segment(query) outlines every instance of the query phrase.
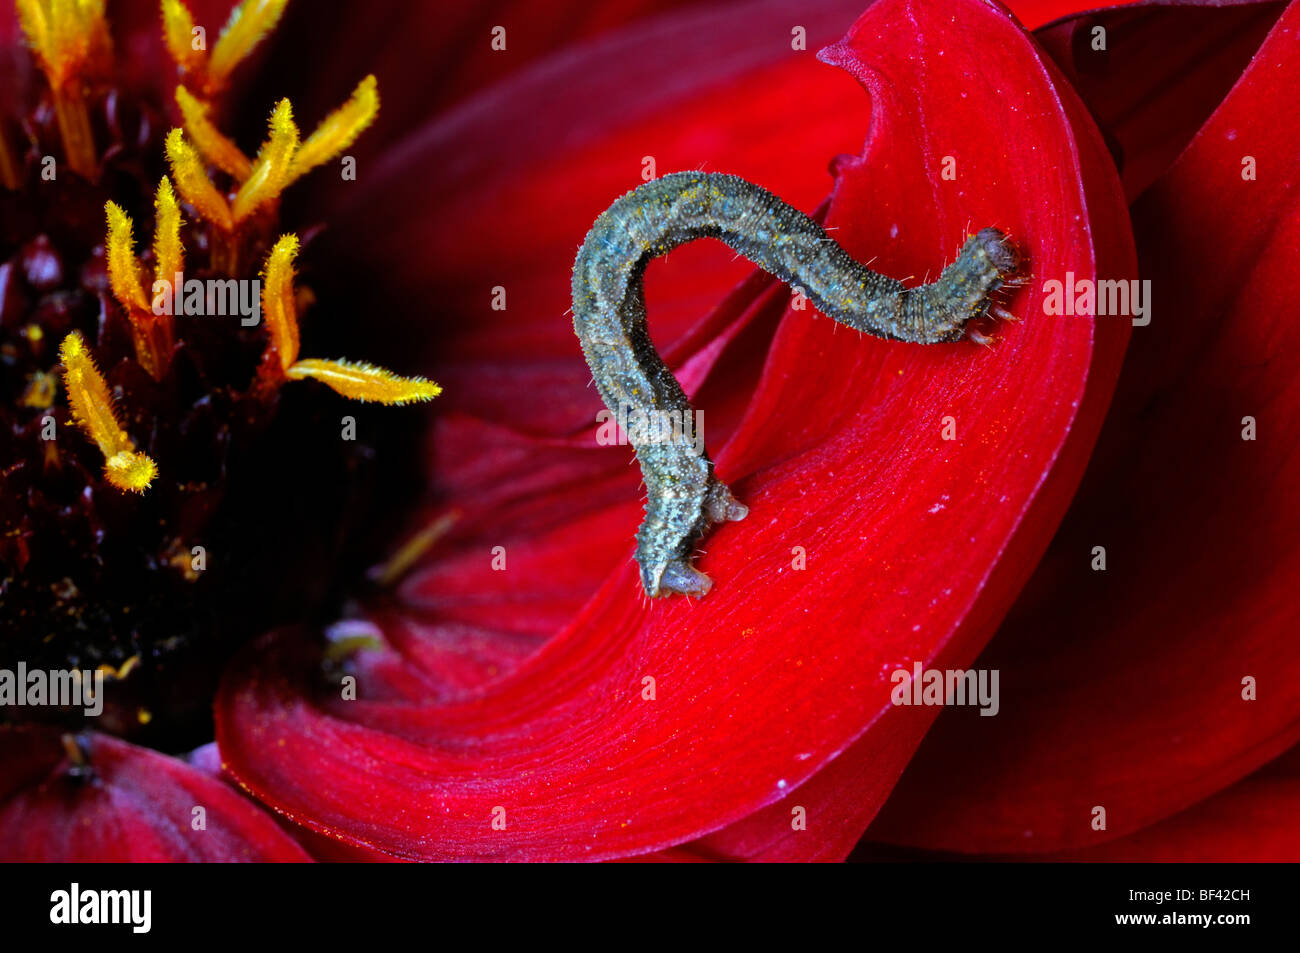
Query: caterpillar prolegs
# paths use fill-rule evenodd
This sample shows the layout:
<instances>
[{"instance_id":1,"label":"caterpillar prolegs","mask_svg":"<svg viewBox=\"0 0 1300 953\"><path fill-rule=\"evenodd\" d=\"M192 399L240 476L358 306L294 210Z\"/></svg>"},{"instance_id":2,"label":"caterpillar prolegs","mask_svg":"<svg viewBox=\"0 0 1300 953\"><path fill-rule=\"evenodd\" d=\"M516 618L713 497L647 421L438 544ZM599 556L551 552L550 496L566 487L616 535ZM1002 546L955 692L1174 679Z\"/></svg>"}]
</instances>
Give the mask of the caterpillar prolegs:
<instances>
[{"instance_id":1,"label":"caterpillar prolegs","mask_svg":"<svg viewBox=\"0 0 1300 953\"><path fill-rule=\"evenodd\" d=\"M968 239L956 260L933 282L910 289L859 264L813 220L764 189L736 176L695 171L662 176L620 197L597 218L576 257L572 282L574 326L602 399L619 420L636 422L626 428L642 469L648 498L635 552L645 592L654 597L678 593L703 597L712 581L690 564L695 546L718 522L743 519L748 511L715 476L713 466L692 428L693 412L680 385L658 355L648 335L643 276L649 261L699 237L717 238L783 282L798 287L821 312L848 326L887 339L927 344L961 339L968 321L990 310L989 296L1017 269L1017 253L1002 232L987 227Z\"/></svg>"}]
</instances>

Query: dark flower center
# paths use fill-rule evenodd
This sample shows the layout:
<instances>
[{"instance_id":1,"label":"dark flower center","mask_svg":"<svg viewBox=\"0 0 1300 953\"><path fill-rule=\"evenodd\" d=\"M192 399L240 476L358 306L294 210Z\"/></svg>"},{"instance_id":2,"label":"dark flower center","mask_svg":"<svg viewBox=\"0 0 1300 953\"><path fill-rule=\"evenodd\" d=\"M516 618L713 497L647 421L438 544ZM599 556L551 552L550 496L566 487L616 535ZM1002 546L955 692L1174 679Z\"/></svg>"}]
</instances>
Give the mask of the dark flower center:
<instances>
[{"instance_id":1,"label":"dark flower center","mask_svg":"<svg viewBox=\"0 0 1300 953\"><path fill-rule=\"evenodd\" d=\"M432 397L436 385L347 362L297 360L298 311L312 295L292 274L297 236L277 240L279 191L333 146L348 144L379 108L370 79L347 104L302 144L283 100L262 151L234 175L212 153L216 131L189 123L167 136L160 105L118 83L98 40L88 45L100 59L57 62L59 44L34 34L25 8L49 9L37 0L18 0L23 25L50 84L25 103L6 103L0 119L0 542L0 669L101 669L107 676L107 706L94 726L169 750L182 750L210 736L209 700L224 659L243 641L282 622L336 618L347 585L382 551L390 530L384 516L414 490L410 452L419 420L362 403L344 403L318 386L284 386L309 376L359 400L398 403ZM226 282L256 300L261 320L248 322L246 311L161 314L122 297L122 261L147 296L166 249L167 153L184 224L170 248L183 254L183 288ZM312 310L310 349L340 347L354 316L333 314L325 301ZM211 72L191 56L177 98L204 108L221 98ZM155 469L130 486L113 477L114 452L124 448ZM80 708L0 709L0 718L42 718L80 727ZM135 260L130 221L155 222L156 246ZM81 21L54 25L95 37L107 27L90 13ZM227 207L249 212L237 221L213 211L204 181ZM125 212L125 238L114 231L114 211Z\"/></svg>"}]
</instances>

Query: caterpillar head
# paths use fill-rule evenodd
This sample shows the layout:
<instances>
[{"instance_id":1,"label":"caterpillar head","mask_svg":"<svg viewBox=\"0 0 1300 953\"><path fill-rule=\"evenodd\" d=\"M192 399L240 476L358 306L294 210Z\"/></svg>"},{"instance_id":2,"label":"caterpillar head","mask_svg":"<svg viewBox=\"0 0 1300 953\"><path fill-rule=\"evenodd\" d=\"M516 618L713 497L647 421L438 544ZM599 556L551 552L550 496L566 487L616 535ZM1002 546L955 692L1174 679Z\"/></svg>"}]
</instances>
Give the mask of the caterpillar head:
<instances>
[{"instance_id":1,"label":"caterpillar head","mask_svg":"<svg viewBox=\"0 0 1300 953\"><path fill-rule=\"evenodd\" d=\"M980 252L999 280L997 287L1003 279L1015 272L1019 266L1020 257L1015 247L1003 232L995 228L988 227L980 230L967 242L967 248Z\"/></svg>"}]
</instances>

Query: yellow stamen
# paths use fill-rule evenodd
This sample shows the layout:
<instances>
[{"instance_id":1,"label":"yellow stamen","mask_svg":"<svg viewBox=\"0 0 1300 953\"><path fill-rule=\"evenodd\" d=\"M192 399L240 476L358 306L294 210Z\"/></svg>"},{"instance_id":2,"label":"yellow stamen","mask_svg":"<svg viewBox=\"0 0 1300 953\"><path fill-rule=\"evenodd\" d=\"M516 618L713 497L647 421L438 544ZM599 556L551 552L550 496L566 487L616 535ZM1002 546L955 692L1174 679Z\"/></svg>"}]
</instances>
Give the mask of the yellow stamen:
<instances>
[{"instance_id":1,"label":"yellow stamen","mask_svg":"<svg viewBox=\"0 0 1300 953\"><path fill-rule=\"evenodd\" d=\"M433 545L447 534L463 515L462 511L454 509L444 513L401 545L395 553L384 563L371 569L367 575L381 586L387 587L398 581Z\"/></svg>"},{"instance_id":2,"label":"yellow stamen","mask_svg":"<svg viewBox=\"0 0 1300 953\"><path fill-rule=\"evenodd\" d=\"M14 152L11 145L8 124L0 117L0 185L10 190L17 190L23 185L23 169L20 159L20 154Z\"/></svg>"},{"instance_id":3,"label":"yellow stamen","mask_svg":"<svg viewBox=\"0 0 1300 953\"><path fill-rule=\"evenodd\" d=\"M365 402L371 401L387 404L404 404L409 402L428 401L439 395L442 389L438 384L421 377L403 378L385 369L362 363L313 359L304 359L293 364L286 372L289 378L295 380L310 378L324 383L343 396Z\"/></svg>"},{"instance_id":4,"label":"yellow stamen","mask_svg":"<svg viewBox=\"0 0 1300 953\"><path fill-rule=\"evenodd\" d=\"M16 7L20 25L27 38L28 44L36 54L44 71L52 84L57 80L62 78L61 59L57 54L48 11L44 0L16 0Z\"/></svg>"},{"instance_id":5,"label":"yellow stamen","mask_svg":"<svg viewBox=\"0 0 1300 953\"><path fill-rule=\"evenodd\" d=\"M181 216L179 204L170 181L165 175L160 181L155 198L155 227L154 231L155 283L164 280L176 295L180 294L181 273L184 267L184 247L180 239ZM133 323L136 327L136 345L138 358L155 379L161 379L169 365L175 342L173 317L169 308L157 309L151 306L149 316L133 314ZM156 286L152 293L156 302L158 290Z\"/></svg>"},{"instance_id":6,"label":"yellow stamen","mask_svg":"<svg viewBox=\"0 0 1300 953\"><path fill-rule=\"evenodd\" d=\"M199 156L192 146L185 140L181 129L175 127L167 136L165 148L177 189L183 197L203 219L228 232L233 228L233 221L229 204L210 180Z\"/></svg>"},{"instance_id":7,"label":"yellow stamen","mask_svg":"<svg viewBox=\"0 0 1300 953\"><path fill-rule=\"evenodd\" d=\"M213 85L222 85L236 66L251 53L267 32L274 28L282 14L287 0L244 0L232 12L213 50L209 66L209 75Z\"/></svg>"},{"instance_id":8,"label":"yellow stamen","mask_svg":"<svg viewBox=\"0 0 1300 953\"><path fill-rule=\"evenodd\" d=\"M157 475L156 463L146 455L136 451L134 443L119 424L106 382L98 370L81 334L75 331L65 337L60 348L60 357L64 367L64 384L74 418L91 439L96 443L106 459L104 474L108 482L122 490L143 492Z\"/></svg>"},{"instance_id":9,"label":"yellow stamen","mask_svg":"<svg viewBox=\"0 0 1300 953\"><path fill-rule=\"evenodd\" d=\"M82 748L82 740L77 735L70 733L65 733L60 736L60 741L65 753L68 763L75 768L84 768L88 760L88 752Z\"/></svg>"},{"instance_id":10,"label":"yellow stamen","mask_svg":"<svg viewBox=\"0 0 1300 953\"><path fill-rule=\"evenodd\" d=\"M99 172L94 141L87 110L81 91L68 85L55 89L53 94L56 118L68 162L73 171L90 181L97 181Z\"/></svg>"},{"instance_id":11,"label":"yellow stamen","mask_svg":"<svg viewBox=\"0 0 1300 953\"><path fill-rule=\"evenodd\" d=\"M347 102L324 119L312 134L301 146L294 157L290 174L291 182L308 171L339 155L354 142L361 132L373 122L379 110L379 100L376 77L371 75L363 79Z\"/></svg>"},{"instance_id":12,"label":"yellow stamen","mask_svg":"<svg viewBox=\"0 0 1300 953\"><path fill-rule=\"evenodd\" d=\"M171 56L179 67L194 77L199 77L204 74L206 65L206 49L194 49L193 39L195 26L191 12L183 0L162 0L161 9L164 26L164 40Z\"/></svg>"},{"instance_id":13,"label":"yellow stamen","mask_svg":"<svg viewBox=\"0 0 1300 953\"><path fill-rule=\"evenodd\" d=\"M54 374L41 371L36 371L28 377L28 384L21 401L22 405L30 408L45 409L52 406L56 394L57 380Z\"/></svg>"},{"instance_id":14,"label":"yellow stamen","mask_svg":"<svg viewBox=\"0 0 1300 953\"><path fill-rule=\"evenodd\" d=\"M149 487L158 474L157 466L151 458L143 453L131 451L121 451L106 460L104 472L108 481L119 489L140 493Z\"/></svg>"},{"instance_id":15,"label":"yellow stamen","mask_svg":"<svg viewBox=\"0 0 1300 953\"><path fill-rule=\"evenodd\" d=\"M263 270L262 309L270 338L270 347L275 350L282 370L287 372L297 359L299 348L299 334L293 284L293 262L299 247L297 235L287 234L279 239L268 256Z\"/></svg>"},{"instance_id":16,"label":"yellow stamen","mask_svg":"<svg viewBox=\"0 0 1300 953\"><path fill-rule=\"evenodd\" d=\"M155 231L154 236L155 280L175 283L177 275L183 271L184 249L179 233L182 222L179 205L170 181L165 175L160 181L155 199Z\"/></svg>"},{"instance_id":17,"label":"yellow stamen","mask_svg":"<svg viewBox=\"0 0 1300 953\"><path fill-rule=\"evenodd\" d=\"M128 312L134 309L149 310L149 304L140 281L139 266L133 250L134 243L132 220L116 203L110 201L105 204L108 226L106 258L111 288L115 297Z\"/></svg>"},{"instance_id":18,"label":"yellow stamen","mask_svg":"<svg viewBox=\"0 0 1300 953\"><path fill-rule=\"evenodd\" d=\"M299 132L293 120L291 104L288 99L282 99L275 108L269 122L269 137L262 146L251 171L239 190L230 209L235 223L242 222L259 207L279 197L288 180L290 166L299 143Z\"/></svg>"},{"instance_id":19,"label":"yellow stamen","mask_svg":"<svg viewBox=\"0 0 1300 953\"><path fill-rule=\"evenodd\" d=\"M52 87L56 89L75 77L97 57L105 53L111 44L104 14L104 0L15 0L21 26Z\"/></svg>"},{"instance_id":20,"label":"yellow stamen","mask_svg":"<svg viewBox=\"0 0 1300 953\"><path fill-rule=\"evenodd\" d=\"M335 663L343 662L362 651L375 651L383 649L383 643L373 635L364 634L343 637L331 640L327 644L323 653L323 659L328 662Z\"/></svg>"},{"instance_id":21,"label":"yellow stamen","mask_svg":"<svg viewBox=\"0 0 1300 953\"><path fill-rule=\"evenodd\" d=\"M177 86L175 97L184 119L185 130L199 151L209 162L228 173L241 182L247 178L252 168L252 162L237 145L218 130L208 117L207 106L196 98L184 86Z\"/></svg>"},{"instance_id":22,"label":"yellow stamen","mask_svg":"<svg viewBox=\"0 0 1300 953\"><path fill-rule=\"evenodd\" d=\"M172 323L169 315L154 315L141 284L139 264L135 256L132 221L119 206L110 201L105 205L108 223L108 233L106 241L106 257L111 289L115 297L125 310L131 325L137 360L155 380L161 380L168 366L173 345Z\"/></svg>"},{"instance_id":23,"label":"yellow stamen","mask_svg":"<svg viewBox=\"0 0 1300 953\"><path fill-rule=\"evenodd\" d=\"M15 0L20 24L50 85L57 123L69 166L81 176L94 181L98 176L97 155L84 98L84 76L98 61L107 57L111 43L104 15L104 0Z\"/></svg>"},{"instance_id":24,"label":"yellow stamen","mask_svg":"<svg viewBox=\"0 0 1300 953\"><path fill-rule=\"evenodd\" d=\"M106 677L124 681L140 664L141 658L138 652L124 661L120 667L115 667L110 663L103 663L97 667L97 671L103 673Z\"/></svg>"}]
</instances>

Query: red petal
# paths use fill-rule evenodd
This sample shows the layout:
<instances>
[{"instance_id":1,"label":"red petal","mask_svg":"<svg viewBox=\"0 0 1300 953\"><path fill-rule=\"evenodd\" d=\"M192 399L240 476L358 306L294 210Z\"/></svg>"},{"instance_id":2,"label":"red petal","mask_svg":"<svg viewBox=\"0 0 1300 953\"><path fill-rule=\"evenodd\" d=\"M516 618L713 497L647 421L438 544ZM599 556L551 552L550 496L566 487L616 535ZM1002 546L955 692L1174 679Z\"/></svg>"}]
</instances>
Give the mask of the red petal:
<instances>
[{"instance_id":1,"label":"red petal","mask_svg":"<svg viewBox=\"0 0 1300 953\"><path fill-rule=\"evenodd\" d=\"M1066 861L1164 863L1175 862L1212 863L1295 862L1300 859L1300 748L1294 748L1272 763L1204 801L1153 826L1099 846L1054 855L1051 859Z\"/></svg>"},{"instance_id":2,"label":"red petal","mask_svg":"<svg viewBox=\"0 0 1300 953\"><path fill-rule=\"evenodd\" d=\"M1078 0L1013 0L1007 5L1026 26L1032 29L1070 15L1079 14L1083 11L1094 11L1100 8L1123 5L1123 0L1094 0L1090 2Z\"/></svg>"},{"instance_id":3,"label":"red petal","mask_svg":"<svg viewBox=\"0 0 1300 953\"><path fill-rule=\"evenodd\" d=\"M562 47L582 44L645 17L699 4L699 0L606 0L598 5L575 0L502 0L468 3L412 3L408 0L369 0L364 6L291 3L281 26L269 40L270 57L259 83L277 96L289 96L302 116L322 116L336 107L351 89L331 89L319 71L301 69L303 56L331 65L327 75L353 83L371 71L377 75L383 105L376 125L358 145L358 154L366 158L378 154L376 143L389 147L405 133L478 90L502 81ZM493 29L505 29L506 49L493 49Z\"/></svg>"},{"instance_id":4,"label":"red petal","mask_svg":"<svg viewBox=\"0 0 1300 953\"><path fill-rule=\"evenodd\" d=\"M770 187L801 208L815 208L830 187L826 164L836 153L859 148L863 103L858 89L815 60L816 45L837 38L861 7L861 0L839 0L807 9L794 22L787 2L766 0L718 10L686 13L613 35L505 82L433 123L346 191L350 212L331 218L339 259L357 270L336 289L346 295L348 282L365 290L364 312L372 316L373 340L390 340L395 364L424 369L443 384L442 411L457 409L534 433L561 434L592 425L595 413L589 375L568 319L574 253L596 216L617 196L642 182L643 157L653 156L658 173L698 167L735 172ZM710 337L692 330L752 267L720 247L700 242L649 269L647 291L657 339L678 365L692 355L678 347L684 337L698 348ZM809 52L791 50L791 22L807 27ZM491 309L496 286L506 290L506 310ZM775 115L799 115L798 129L770 119ZM376 296L391 296L388 308L375 308Z\"/></svg>"},{"instance_id":5,"label":"red petal","mask_svg":"<svg viewBox=\"0 0 1300 953\"><path fill-rule=\"evenodd\" d=\"M1005 696L999 718L977 718L955 711L942 716L871 834L875 839L983 853L1080 847L1140 829L1227 786L1300 739L1300 657L1293 649L1300 608L1293 594L1300 575L1300 511L1294 504L1300 461L1295 452L1300 384L1285 357L1300 349L1300 327L1293 318L1295 261L1300 253L1300 223L1295 184L1300 174L1300 127L1275 118L1287 114L1289 93L1300 84L1300 6L1286 11L1244 78L1168 173L1135 208L1144 276L1152 281L1157 310L1149 327L1137 329L1113 413L1075 507L1031 585L979 665L1001 670ZM1090 571L1091 548L1106 546L1108 571ZM1090 829L1093 807L1107 808L1107 832ZM1256 158L1258 181L1242 181L1243 155ZM1259 440L1241 439L1245 416L1258 420ZM1258 679L1258 701L1244 701L1242 679Z\"/></svg>"},{"instance_id":6,"label":"red petal","mask_svg":"<svg viewBox=\"0 0 1300 953\"><path fill-rule=\"evenodd\" d=\"M1133 200L1169 168L1244 71L1285 5L1271 1L1222 6L1186 0L1180 3L1149 2L1100 13L1084 14L1041 29L1035 34L1092 111L1117 158L1127 195ZM1105 29L1105 51L1093 49L1094 31L1098 27Z\"/></svg>"},{"instance_id":7,"label":"red petal","mask_svg":"<svg viewBox=\"0 0 1300 953\"><path fill-rule=\"evenodd\" d=\"M1022 855L980 855L979 859L1011 861L1159 863L1258 863L1294 862L1300 858L1300 758L1300 748L1293 748L1276 760L1220 792L1175 815L1136 832L1095 846L1046 854ZM854 861L957 861L973 859L971 854L924 851L865 841L853 852ZM679 849L675 854L699 858Z\"/></svg>"},{"instance_id":8,"label":"red petal","mask_svg":"<svg viewBox=\"0 0 1300 953\"><path fill-rule=\"evenodd\" d=\"M0 760L6 767L0 787L0 856L6 862L305 861L310 859L269 815L227 785L180 761L95 732L85 736L93 780L73 777L57 729L0 726ZM204 807L206 829L192 829L193 808Z\"/></svg>"},{"instance_id":9,"label":"red petal","mask_svg":"<svg viewBox=\"0 0 1300 953\"><path fill-rule=\"evenodd\" d=\"M816 776L839 753L872 758L873 796L812 815L808 839L832 839L831 856L847 852L932 717L928 710L891 707L889 673L910 660L967 663L982 646L1057 523L1095 436L1127 334L1127 322L1041 318L1041 294L1031 289L1014 305L1025 317L993 355L971 344L928 349L857 337L805 312L790 313L780 326L747 416L718 460L752 515L710 538L703 566L719 583L701 604L676 599L645 606L632 565L619 566L570 624L512 674L458 704L422 705L399 699L344 700L319 678L318 648L300 632L276 632L235 662L218 696L218 742L233 772L268 803L322 833L410 857L609 858L667 847L736 822L794 793L825 797L846 780L861 791L862 761ZM1031 40L1000 12L979 1L934 6L889 1L873 6L829 56L864 79L872 95L872 130L865 158L842 163L829 219L850 251L896 274L923 273L958 246L969 222L1008 227L1027 250L1035 274L1123 277L1134 273L1126 209L1099 138L1076 101L1056 89ZM489 278L463 270L503 252L478 245L485 235L543 236L531 253L560 276L538 273L539 288L567 280L568 260L589 219L618 189L610 172L603 199L569 181L565 162L543 163L520 188L563 198L565 229L537 214L548 204L502 203L437 251L454 255L471 291ZM564 336L544 323L545 307L521 346L502 333L500 344L518 354ZM773 809L773 837L746 836L745 846L785 839L790 811ZM549 585L541 570L508 577L522 591ZM937 158L958 156L958 181L939 181ZM808 549L809 571L791 571L791 547ZM959 419L959 440L939 439L945 414ZM524 380L513 390L518 408L532 400ZM810 84L798 88L812 111L820 98ZM656 700L641 699L646 676L656 678ZM704 138L713 125L699 113L693 133ZM504 809L505 830L491 826L497 807Z\"/></svg>"}]
</instances>

